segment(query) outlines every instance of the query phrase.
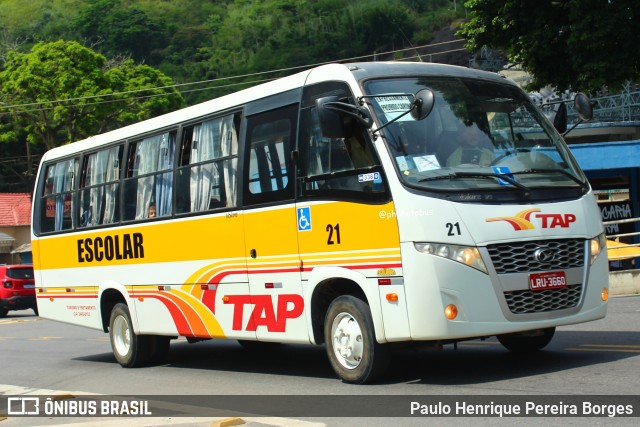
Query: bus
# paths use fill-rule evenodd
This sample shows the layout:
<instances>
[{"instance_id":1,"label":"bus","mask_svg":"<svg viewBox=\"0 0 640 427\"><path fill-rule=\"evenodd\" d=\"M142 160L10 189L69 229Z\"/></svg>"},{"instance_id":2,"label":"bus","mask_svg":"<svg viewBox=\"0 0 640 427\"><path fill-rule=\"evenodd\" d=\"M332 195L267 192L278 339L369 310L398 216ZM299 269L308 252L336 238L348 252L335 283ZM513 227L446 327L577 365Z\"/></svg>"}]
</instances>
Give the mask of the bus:
<instances>
[{"instance_id":1,"label":"bus","mask_svg":"<svg viewBox=\"0 0 640 427\"><path fill-rule=\"evenodd\" d=\"M516 84L497 74L442 64L398 62L374 62L325 65L47 151L41 161L33 198L32 239L38 310L43 318L97 329L109 334L114 356L123 368L150 365L167 359L171 340L182 337L190 342L220 338L237 340L245 347L259 347L271 343L324 345L331 366L342 381L357 384L374 381L393 367L391 352L400 348L435 349L457 342L494 336L511 352L532 352L544 348L552 338L556 327L604 318L607 309L608 273L604 230L592 189L559 132ZM590 115L588 99L575 97L576 108L584 116Z\"/></svg>"}]
</instances>

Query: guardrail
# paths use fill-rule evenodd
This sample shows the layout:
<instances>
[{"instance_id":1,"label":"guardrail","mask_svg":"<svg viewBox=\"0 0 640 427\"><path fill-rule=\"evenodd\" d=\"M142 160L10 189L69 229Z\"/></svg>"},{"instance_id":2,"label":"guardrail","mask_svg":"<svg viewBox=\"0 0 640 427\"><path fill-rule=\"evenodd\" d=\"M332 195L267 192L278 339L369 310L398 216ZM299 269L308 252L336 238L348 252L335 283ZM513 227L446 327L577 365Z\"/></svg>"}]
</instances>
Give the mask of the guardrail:
<instances>
[{"instance_id":1,"label":"guardrail","mask_svg":"<svg viewBox=\"0 0 640 427\"><path fill-rule=\"evenodd\" d=\"M620 255L609 255L609 260L611 261L627 259L634 259L640 257L640 243L631 243L615 242L620 244L618 245L607 245L608 250L612 251L616 249L632 249L624 252L628 252ZM624 224L640 222L640 218L631 218L627 219L608 221L603 222L604 226L618 224ZM629 233L621 233L608 235L606 236L607 240L611 240L622 237L627 237L640 236L640 232L633 232ZM631 252L635 249L635 254Z\"/></svg>"}]
</instances>

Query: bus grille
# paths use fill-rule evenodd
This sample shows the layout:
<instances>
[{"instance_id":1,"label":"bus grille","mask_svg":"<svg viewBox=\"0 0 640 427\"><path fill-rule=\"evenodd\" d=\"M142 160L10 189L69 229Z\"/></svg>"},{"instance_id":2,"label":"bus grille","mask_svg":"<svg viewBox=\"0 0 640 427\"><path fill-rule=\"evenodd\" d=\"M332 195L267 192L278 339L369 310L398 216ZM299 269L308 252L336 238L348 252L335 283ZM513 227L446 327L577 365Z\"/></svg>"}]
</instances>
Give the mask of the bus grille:
<instances>
[{"instance_id":1,"label":"bus grille","mask_svg":"<svg viewBox=\"0 0 640 427\"><path fill-rule=\"evenodd\" d=\"M540 291L525 290L506 292L504 294L506 300L511 313L518 314L535 313L552 311L575 307L579 302L583 285L577 285L570 285L565 288Z\"/></svg>"},{"instance_id":2,"label":"bus grille","mask_svg":"<svg viewBox=\"0 0 640 427\"><path fill-rule=\"evenodd\" d=\"M584 265L584 239L560 239L556 240L547 240L539 242L529 241L488 245L487 247L495 269L498 274L510 273L517 273L533 271L563 270L568 268L581 267ZM547 263L542 263L535 258L535 252L542 248L547 248L551 250L555 256L551 262Z\"/></svg>"}]
</instances>

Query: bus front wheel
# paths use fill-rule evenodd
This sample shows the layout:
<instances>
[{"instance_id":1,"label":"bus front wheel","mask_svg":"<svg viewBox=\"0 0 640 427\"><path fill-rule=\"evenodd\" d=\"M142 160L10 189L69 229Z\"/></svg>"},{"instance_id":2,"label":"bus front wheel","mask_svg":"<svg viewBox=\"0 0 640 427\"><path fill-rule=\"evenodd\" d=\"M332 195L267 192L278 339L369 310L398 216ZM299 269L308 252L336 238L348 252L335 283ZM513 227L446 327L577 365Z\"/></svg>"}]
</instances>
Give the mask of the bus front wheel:
<instances>
[{"instance_id":1,"label":"bus front wheel","mask_svg":"<svg viewBox=\"0 0 640 427\"><path fill-rule=\"evenodd\" d=\"M360 384L373 381L383 374L389 365L389 350L387 346L377 343L375 337L372 318L368 304L354 296L346 295L336 298L329 306L325 320L324 330L327 353L331 364L337 375L346 383Z\"/></svg>"},{"instance_id":2,"label":"bus front wheel","mask_svg":"<svg viewBox=\"0 0 640 427\"><path fill-rule=\"evenodd\" d=\"M500 343L507 349L516 353L531 353L540 350L548 345L555 333L555 327L544 329L535 333L530 332L507 334L497 336Z\"/></svg>"},{"instance_id":3,"label":"bus front wheel","mask_svg":"<svg viewBox=\"0 0 640 427\"><path fill-rule=\"evenodd\" d=\"M148 361L150 343L147 336L136 335L132 327L132 323L130 313L127 305L123 303L118 303L114 307L111 313L109 331L111 344L114 356L120 365L128 368L141 366Z\"/></svg>"}]
</instances>

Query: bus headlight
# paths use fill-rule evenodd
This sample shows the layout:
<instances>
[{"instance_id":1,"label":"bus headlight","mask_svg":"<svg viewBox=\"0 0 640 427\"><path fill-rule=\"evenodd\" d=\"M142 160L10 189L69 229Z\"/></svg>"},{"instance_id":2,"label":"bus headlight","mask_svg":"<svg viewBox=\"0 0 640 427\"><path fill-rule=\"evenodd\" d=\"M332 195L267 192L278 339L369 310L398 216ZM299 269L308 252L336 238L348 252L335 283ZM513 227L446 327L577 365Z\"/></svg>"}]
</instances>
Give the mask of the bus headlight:
<instances>
[{"instance_id":1,"label":"bus headlight","mask_svg":"<svg viewBox=\"0 0 640 427\"><path fill-rule=\"evenodd\" d=\"M604 232L590 240L590 264L592 264L600 253L606 248L606 235Z\"/></svg>"},{"instance_id":2,"label":"bus headlight","mask_svg":"<svg viewBox=\"0 0 640 427\"><path fill-rule=\"evenodd\" d=\"M415 242L414 246L418 252L434 255L452 260L467 265L480 271L486 274L487 270L479 251L476 247L446 244L436 243L429 243Z\"/></svg>"}]
</instances>

